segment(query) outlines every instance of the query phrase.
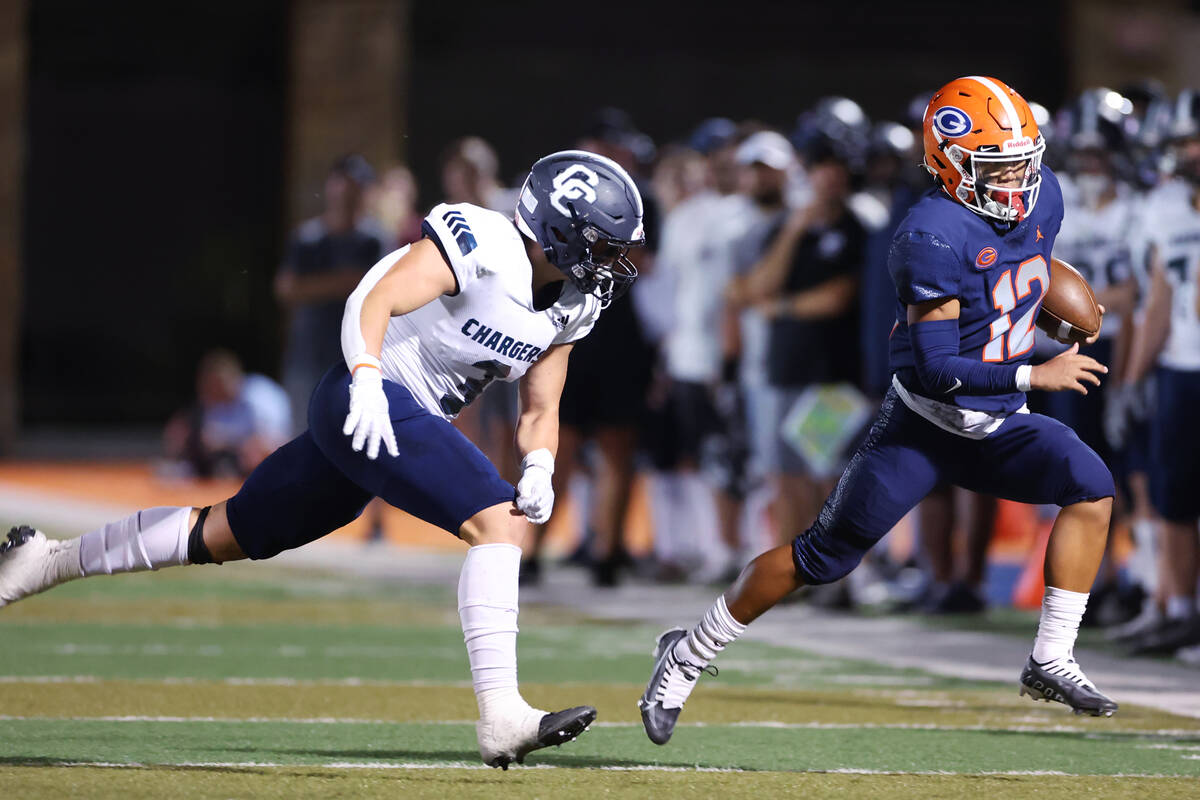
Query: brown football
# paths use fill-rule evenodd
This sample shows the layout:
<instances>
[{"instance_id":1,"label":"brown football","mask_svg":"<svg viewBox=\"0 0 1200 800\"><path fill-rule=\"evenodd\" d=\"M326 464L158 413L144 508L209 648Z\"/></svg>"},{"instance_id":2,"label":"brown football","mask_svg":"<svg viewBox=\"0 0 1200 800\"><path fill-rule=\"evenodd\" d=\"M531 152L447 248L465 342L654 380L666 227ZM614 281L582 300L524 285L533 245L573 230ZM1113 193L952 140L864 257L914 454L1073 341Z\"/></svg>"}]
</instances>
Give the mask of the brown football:
<instances>
[{"instance_id":1,"label":"brown football","mask_svg":"<svg viewBox=\"0 0 1200 800\"><path fill-rule=\"evenodd\" d=\"M1036 325L1053 338L1067 344L1077 342L1081 344L1099 332L1102 316L1093 291L1084 277L1071 265L1057 258L1052 258L1050 268L1050 286L1036 320Z\"/></svg>"}]
</instances>

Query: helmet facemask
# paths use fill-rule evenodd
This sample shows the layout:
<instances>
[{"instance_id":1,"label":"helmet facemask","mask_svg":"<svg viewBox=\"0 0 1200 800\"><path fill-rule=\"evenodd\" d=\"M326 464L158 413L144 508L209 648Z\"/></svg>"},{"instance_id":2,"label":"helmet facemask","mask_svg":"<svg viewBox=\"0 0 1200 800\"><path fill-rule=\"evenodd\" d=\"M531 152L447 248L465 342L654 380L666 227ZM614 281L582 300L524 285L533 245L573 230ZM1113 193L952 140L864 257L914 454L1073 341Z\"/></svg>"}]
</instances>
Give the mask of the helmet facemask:
<instances>
[{"instance_id":1,"label":"helmet facemask","mask_svg":"<svg viewBox=\"0 0 1200 800\"><path fill-rule=\"evenodd\" d=\"M571 226L575 235L570 236L556 227L551 228L562 246L546 252L556 265L566 274L581 293L595 295L600 301L603 309L626 292L638 276L638 269L627 256L631 248L643 244L645 239L625 241L612 238L595 226L580 219L573 203L568 202L567 206L571 214Z\"/></svg>"},{"instance_id":2,"label":"helmet facemask","mask_svg":"<svg viewBox=\"0 0 1200 800\"><path fill-rule=\"evenodd\" d=\"M1039 133L1037 142L1016 152L969 150L955 144L947 146L946 155L961 177L954 193L960 202L979 215L1010 224L1016 224L1029 215L1037 203L1042 183L1042 155L1047 146ZM993 183L994 176L1009 173L1015 166L1022 166L1020 184L1013 186Z\"/></svg>"},{"instance_id":3,"label":"helmet facemask","mask_svg":"<svg viewBox=\"0 0 1200 800\"><path fill-rule=\"evenodd\" d=\"M1040 135L1029 145L1014 152L990 151L986 149L971 151L952 143L945 147L946 155L961 177L955 193L957 199L978 214L1008 224L1016 224L1028 216L1033 210L1040 192L1042 155L1046 145ZM995 177L1012 171L1015 166L1022 166L1018 185L1007 185L993 182Z\"/></svg>"}]
</instances>

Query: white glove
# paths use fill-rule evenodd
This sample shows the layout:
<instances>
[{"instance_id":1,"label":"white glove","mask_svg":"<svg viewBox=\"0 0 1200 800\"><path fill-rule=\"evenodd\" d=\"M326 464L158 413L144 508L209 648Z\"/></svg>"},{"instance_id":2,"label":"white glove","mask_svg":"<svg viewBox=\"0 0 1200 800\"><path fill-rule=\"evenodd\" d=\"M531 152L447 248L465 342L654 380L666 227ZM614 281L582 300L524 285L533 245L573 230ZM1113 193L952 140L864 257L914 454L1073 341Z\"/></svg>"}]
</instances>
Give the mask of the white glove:
<instances>
[{"instance_id":1,"label":"white glove","mask_svg":"<svg viewBox=\"0 0 1200 800\"><path fill-rule=\"evenodd\" d=\"M554 492L552 486L552 477L554 469L554 457L548 449L544 448L528 453L522 461L522 476L517 486L516 504L530 522L537 524L545 523L550 517L554 502Z\"/></svg>"},{"instance_id":2,"label":"white glove","mask_svg":"<svg viewBox=\"0 0 1200 800\"><path fill-rule=\"evenodd\" d=\"M353 375L349 390L350 395L349 410L343 429L344 435L353 436L352 449L357 452L362 451L365 442L367 457L373 460L377 458L382 440L386 444L388 452L394 457L399 455L388 409L388 402L382 386L382 376L378 359L365 353L353 360Z\"/></svg>"}]
</instances>

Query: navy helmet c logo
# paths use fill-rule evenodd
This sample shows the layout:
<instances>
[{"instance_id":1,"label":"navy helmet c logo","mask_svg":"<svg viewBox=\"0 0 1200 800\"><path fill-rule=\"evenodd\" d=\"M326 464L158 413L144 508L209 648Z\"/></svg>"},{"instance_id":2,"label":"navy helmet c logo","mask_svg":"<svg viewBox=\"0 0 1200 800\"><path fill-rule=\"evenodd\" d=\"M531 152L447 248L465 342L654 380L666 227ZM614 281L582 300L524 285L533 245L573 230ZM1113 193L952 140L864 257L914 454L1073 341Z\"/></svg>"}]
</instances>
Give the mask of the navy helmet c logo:
<instances>
[{"instance_id":1,"label":"navy helmet c logo","mask_svg":"<svg viewBox=\"0 0 1200 800\"><path fill-rule=\"evenodd\" d=\"M599 182L599 177L593 170L582 164L577 163L571 166L553 178L554 189L549 198L551 204L564 216L570 217L570 212L563 204L563 199L574 200L583 199L589 203L594 203L598 197L594 188Z\"/></svg>"},{"instance_id":2,"label":"navy helmet c logo","mask_svg":"<svg viewBox=\"0 0 1200 800\"><path fill-rule=\"evenodd\" d=\"M954 138L964 135L972 129L972 122L969 116L962 110L953 106L945 106L934 113L933 124L935 128L943 137Z\"/></svg>"}]
</instances>

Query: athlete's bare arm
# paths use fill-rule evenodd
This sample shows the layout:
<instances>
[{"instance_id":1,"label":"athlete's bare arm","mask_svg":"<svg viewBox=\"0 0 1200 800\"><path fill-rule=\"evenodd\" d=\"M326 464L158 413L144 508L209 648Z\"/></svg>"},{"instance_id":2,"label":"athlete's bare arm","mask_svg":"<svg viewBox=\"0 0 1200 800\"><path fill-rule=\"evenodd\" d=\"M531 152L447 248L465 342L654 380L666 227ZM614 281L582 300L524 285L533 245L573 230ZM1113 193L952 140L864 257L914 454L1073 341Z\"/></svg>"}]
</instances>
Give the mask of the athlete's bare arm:
<instances>
[{"instance_id":1,"label":"athlete's bare arm","mask_svg":"<svg viewBox=\"0 0 1200 800\"><path fill-rule=\"evenodd\" d=\"M522 457L543 447L553 454L557 454L559 422L559 403L567 373L567 366L572 344L562 344L549 348L547 352L531 365L519 384L520 410L516 431L516 443L518 452Z\"/></svg>"},{"instance_id":2,"label":"athlete's bare arm","mask_svg":"<svg viewBox=\"0 0 1200 800\"><path fill-rule=\"evenodd\" d=\"M370 289L363 300L360 316L361 329L367 352L374 356L379 356L387 326L391 317L407 313L423 306L442 295L455 293L458 287L454 275L436 245L430 239L422 239L412 245L409 251L396 262Z\"/></svg>"}]
</instances>

